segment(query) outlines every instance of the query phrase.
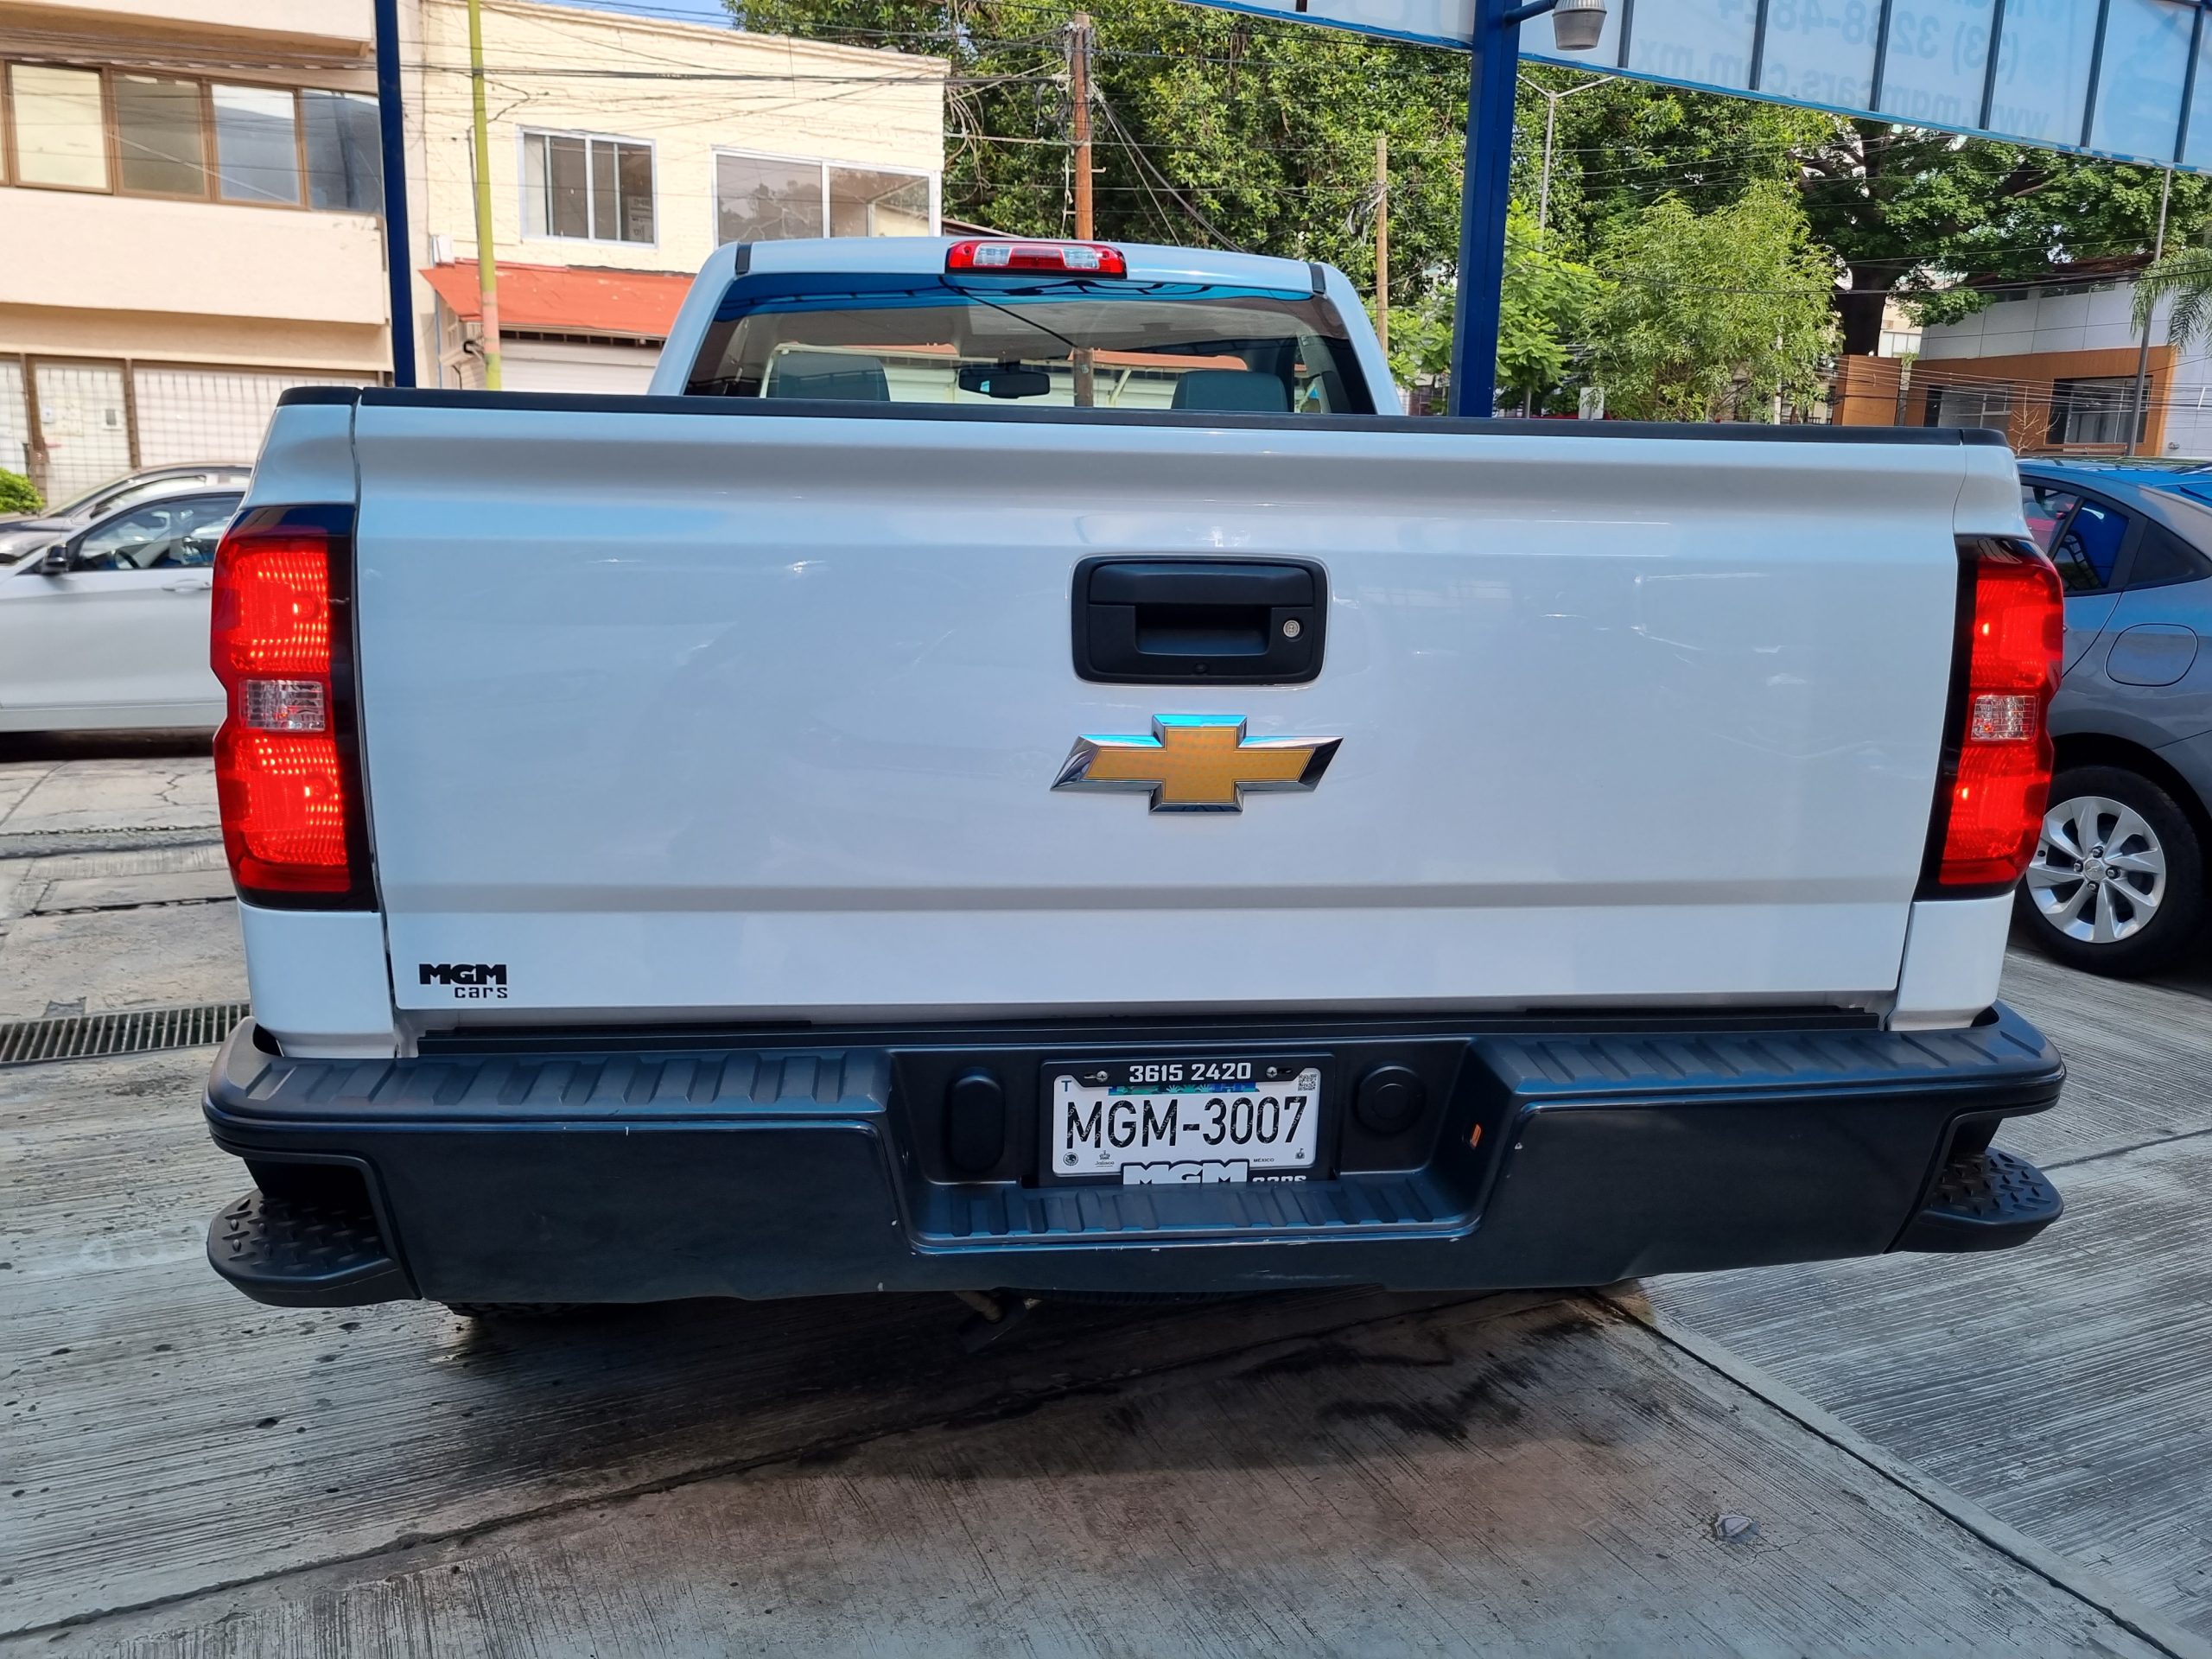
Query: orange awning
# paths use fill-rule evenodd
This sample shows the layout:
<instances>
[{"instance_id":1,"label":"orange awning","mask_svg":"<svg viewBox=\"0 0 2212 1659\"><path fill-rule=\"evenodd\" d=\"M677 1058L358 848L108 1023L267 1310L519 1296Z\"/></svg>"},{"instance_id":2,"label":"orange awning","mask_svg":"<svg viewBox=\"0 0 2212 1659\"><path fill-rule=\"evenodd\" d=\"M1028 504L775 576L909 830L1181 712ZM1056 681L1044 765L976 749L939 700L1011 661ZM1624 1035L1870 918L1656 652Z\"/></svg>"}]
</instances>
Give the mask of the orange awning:
<instances>
[{"instance_id":1,"label":"orange awning","mask_svg":"<svg viewBox=\"0 0 2212 1659\"><path fill-rule=\"evenodd\" d=\"M498 263L498 307L502 329L661 340L666 338L692 278L683 274ZM467 321L479 319L476 264L455 262L434 265L420 271L449 309Z\"/></svg>"}]
</instances>

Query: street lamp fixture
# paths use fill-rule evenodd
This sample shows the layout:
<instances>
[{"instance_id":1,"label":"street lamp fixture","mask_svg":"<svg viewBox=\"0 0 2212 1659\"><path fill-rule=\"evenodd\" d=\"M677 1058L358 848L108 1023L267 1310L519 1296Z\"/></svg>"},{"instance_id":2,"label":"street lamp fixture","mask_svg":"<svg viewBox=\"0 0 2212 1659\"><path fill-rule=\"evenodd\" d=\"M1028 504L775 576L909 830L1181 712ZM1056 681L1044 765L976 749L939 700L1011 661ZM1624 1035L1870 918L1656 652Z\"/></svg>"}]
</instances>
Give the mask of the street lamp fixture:
<instances>
[{"instance_id":1,"label":"street lamp fixture","mask_svg":"<svg viewBox=\"0 0 2212 1659\"><path fill-rule=\"evenodd\" d=\"M1549 12L1552 16L1555 48L1560 51L1578 52L1592 50L1599 44L1607 12L1606 0L1535 0L1509 10L1501 21L1507 26L1516 26Z\"/></svg>"}]
</instances>

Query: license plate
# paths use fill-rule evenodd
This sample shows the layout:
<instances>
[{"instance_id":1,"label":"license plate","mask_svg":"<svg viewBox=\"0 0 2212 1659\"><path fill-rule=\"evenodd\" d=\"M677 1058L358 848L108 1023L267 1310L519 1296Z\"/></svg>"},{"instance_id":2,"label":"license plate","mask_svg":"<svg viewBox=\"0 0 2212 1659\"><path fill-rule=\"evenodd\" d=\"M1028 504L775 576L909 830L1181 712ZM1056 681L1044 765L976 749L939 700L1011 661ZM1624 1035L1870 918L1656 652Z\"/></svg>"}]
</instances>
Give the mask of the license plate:
<instances>
[{"instance_id":1,"label":"license plate","mask_svg":"<svg viewBox=\"0 0 2212 1659\"><path fill-rule=\"evenodd\" d=\"M1182 1059L1057 1065L1046 1067L1046 1167L1058 1179L1115 1179L1124 1185L1183 1185L1305 1178L1315 1166L1322 1098L1322 1069L1314 1060Z\"/></svg>"}]
</instances>

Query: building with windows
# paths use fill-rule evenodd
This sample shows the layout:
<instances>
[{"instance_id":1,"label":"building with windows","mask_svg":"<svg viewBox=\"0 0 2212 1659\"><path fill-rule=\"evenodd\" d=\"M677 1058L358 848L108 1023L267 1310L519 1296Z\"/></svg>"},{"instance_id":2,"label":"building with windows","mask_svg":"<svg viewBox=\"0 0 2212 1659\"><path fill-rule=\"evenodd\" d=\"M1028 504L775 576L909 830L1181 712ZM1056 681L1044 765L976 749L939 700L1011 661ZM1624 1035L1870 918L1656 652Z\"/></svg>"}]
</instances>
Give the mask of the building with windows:
<instances>
[{"instance_id":1,"label":"building with windows","mask_svg":"<svg viewBox=\"0 0 2212 1659\"><path fill-rule=\"evenodd\" d=\"M2019 452L2116 455L2128 452L2133 426L2136 453L2149 456L2212 458L2212 358L2202 341L2180 352L2170 341L2164 308L2152 318L2147 354L2133 317L2133 276L2122 274L2108 280L2047 285L1998 302L1960 321L1929 326L1900 401L1907 424L1999 429ZM2139 419L2135 388L2139 365L2144 369L2145 393Z\"/></svg>"},{"instance_id":2,"label":"building with windows","mask_svg":"<svg viewBox=\"0 0 2212 1659\"><path fill-rule=\"evenodd\" d=\"M391 365L370 0L0 0L0 467L28 473L51 499L62 500L138 467L251 459L277 395L289 385L382 381ZM690 278L714 246L732 238L929 232L937 226L945 67L941 60L519 0L485 0L495 232L503 298L505 385L545 390L641 391ZM417 364L424 384L480 385L466 0L403 0L400 10Z\"/></svg>"},{"instance_id":3,"label":"building with windows","mask_svg":"<svg viewBox=\"0 0 2212 1659\"><path fill-rule=\"evenodd\" d=\"M251 459L277 392L290 384L378 379L389 369L369 0L71 0L69 4L0 4L0 467L29 474L51 499L66 499L136 467Z\"/></svg>"},{"instance_id":4,"label":"building with windows","mask_svg":"<svg viewBox=\"0 0 2212 1659\"><path fill-rule=\"evenodd\" d=\"M816 236L934 233L938 226L945 65L939 60L521 0L483 0L490 155L504 384L510 390L642 391L692 274L725 241ZM481 385L466 0L421 0L421 65L410 73L410 113L419 111L423 182L416 187L423 378L450 386Z\"/></svg>"}]
</instances>

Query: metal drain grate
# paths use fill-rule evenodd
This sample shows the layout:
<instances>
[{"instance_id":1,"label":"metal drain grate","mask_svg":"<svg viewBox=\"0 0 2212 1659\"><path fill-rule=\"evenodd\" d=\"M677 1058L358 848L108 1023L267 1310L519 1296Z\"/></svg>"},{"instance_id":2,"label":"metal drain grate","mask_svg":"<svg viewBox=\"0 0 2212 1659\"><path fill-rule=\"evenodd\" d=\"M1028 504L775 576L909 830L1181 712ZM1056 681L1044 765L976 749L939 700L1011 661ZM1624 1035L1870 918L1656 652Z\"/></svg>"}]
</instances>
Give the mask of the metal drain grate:
<instances>
[{"instance_id":1,"label":"metal drain grate","mask_svg":"<svg viewBox=\"0 0 2212 1659\"><path fill-rule=\"evenodd\" d=\"M0 1024L0 1066L111 1056L217 1044L251 1012L250 1003L229 1002L51 1018Z\"/></svg>"}]
</instances>

